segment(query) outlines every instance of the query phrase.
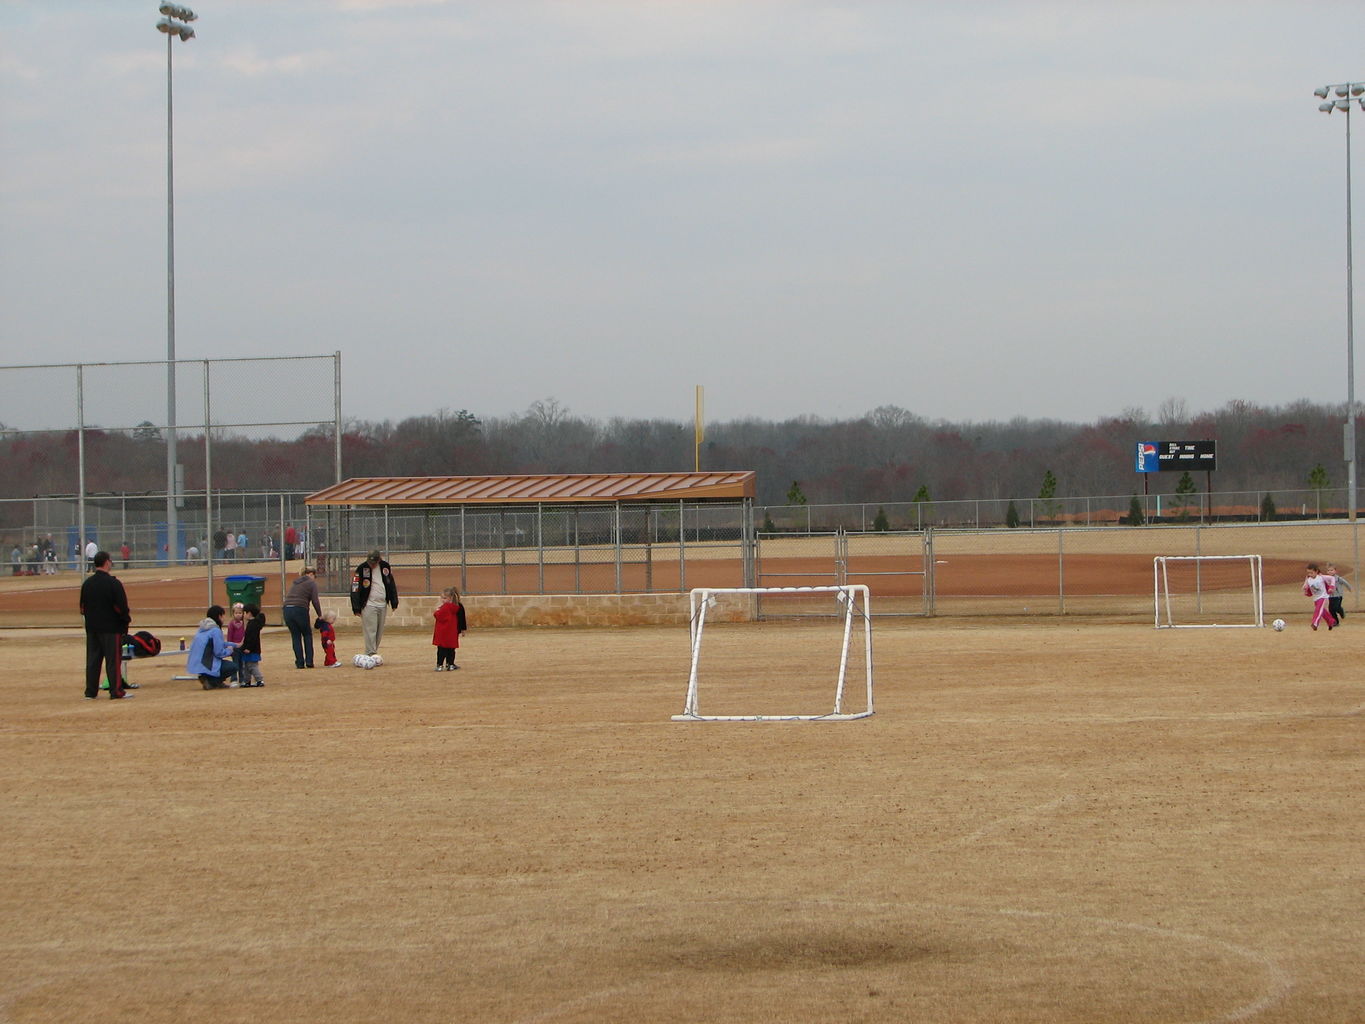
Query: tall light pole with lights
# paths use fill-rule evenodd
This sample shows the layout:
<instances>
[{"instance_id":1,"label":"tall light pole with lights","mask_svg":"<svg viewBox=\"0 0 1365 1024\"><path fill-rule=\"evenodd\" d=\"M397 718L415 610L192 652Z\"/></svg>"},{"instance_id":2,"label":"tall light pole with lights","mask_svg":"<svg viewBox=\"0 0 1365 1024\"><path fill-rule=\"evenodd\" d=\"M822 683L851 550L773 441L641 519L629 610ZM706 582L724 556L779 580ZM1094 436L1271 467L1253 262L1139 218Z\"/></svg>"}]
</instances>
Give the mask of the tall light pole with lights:
<instances>
[{"instance_id":1,"label":"tall light pole with lights","mask_svg":"<svg viewBox=\"0 0 1365 1024\"><path fill-rule=\"evenodd\" d=\"M1365 82L1346 82L1327 85L1314 90L1314 94L1323 101L1319 106L1320 111L1328 114L1340 110L1345 114L1346 132L1346 290L1347 312L1347 377L1348 391L1344 443L1348 472L1349 519L1353 522L1357 519L1357 487L1356 418L1353 325L1353 267L1351 147L1351 106L1358 104L1365 111Z\"/></svg>"},{"instance_id":2,"label":"tall light pole with lights","mask_svg":"<svg viewBox=\"0 0 1365 1024\"><path fill-rule=\"evenodd\" d=\"M172 41L178 37L183 43L195 37L195 30L188 24L198 17L191 9L166 1L158 7L163 16L156 28L167 36L167 404L167 556L169 564L175 564L179 558L178 528L177 443L175 321L173 115L173 80Z\"/></svg>"}]
</instances>

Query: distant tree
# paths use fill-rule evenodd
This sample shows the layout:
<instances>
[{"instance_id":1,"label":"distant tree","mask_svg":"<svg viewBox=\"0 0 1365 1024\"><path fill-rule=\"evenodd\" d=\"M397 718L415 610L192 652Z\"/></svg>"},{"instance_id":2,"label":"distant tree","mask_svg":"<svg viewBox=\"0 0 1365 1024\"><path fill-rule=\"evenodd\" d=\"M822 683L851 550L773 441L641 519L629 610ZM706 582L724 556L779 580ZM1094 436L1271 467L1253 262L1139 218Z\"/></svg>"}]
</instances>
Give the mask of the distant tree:
<instances>
[{"instance_id":1,"label":"distant tree","mask_svg":"<svg viewBox=\"0 0 1365 1024\"><path fill-rule=\"evenodd\" d=\"M883 405L874 409L867 414L868 421L875 427L879 429L894 429L916 424L921 421L914 414L898 406L892 405Z\"/></svg>"},{"instance_id":2,"label":"distant tree","mask_svg":"<svg viewBox=\"0 0 1365 1024\"><path fill-rule=\"evenodd\" d=\"M553 428L561 424L568 418L569 410L553 397L532 402L527 411L527 418L531 419L544 428Z\"/></svg>"},{"instance_id":3,"label":"distant tree","mask_svg":"<svg viewBox=\"0 0 1365 1024\"><path fill-rule=\"evenodd\" d=\"M919 488L913 496L912 501L918 503L927 503L932 500L926 484L921 484Z\"/></svg>"},{"instance_id":4,"label":"distant tree","mask_svg":"<svg viewBox=\"0 0 1365 1024\"><path fill-rule=\"evenodd\" d=\"M1196 484L1188 471L1185 471L1180 478L1175 489L1175 504L1179 511L1179 518L1187 518L1192 500L1197 490Z\"/></svg>"},{"instance_id":5,"label":"distant tree","mask_svg":"<svg viewBox=\"0 0 1365 1024\"><path fill-rule=\"evenodd\" d=\"M1020 523L1020 516L1014 501L1012 499L1008 504L1005 515L1005 525L1009 528L1013 529L1019 527Z\"/></svg>"},{"instance_id":6,"label":"distant tree","mask_svg":"<svg viewBox=\"0 0 1365 1024\"><path fill-rule=\"evenodd\" d=\"M890 526L888 517L883 507L879 507L877 515L874 519L873 526L874 531L881 532L885 532L889 531Z\"/></svg>"},{"instance_id":7,"label":"distant tree","mask_svg":"<svg viewBox=\"0 0 1365 1024\"><path fill-rule=\"evenodd\" d=\"M1277 511L1275 503L1271 494L1267 492L1263 497L1260 508L1260 519L1267 522L1276 520L1277 515Z\"/></svg>"},{"instance_id":8,"label":"distant tree","mask_svg":"<svg viewBox=\"0 0 1365 1024\"><path fill-rule=\"evenodd\" d=\"M1130 508L1126 521L1128 525L1135 526L1143 526L1146 520L1144 509L1141 500L1135 495L1133 495L1130 502Z\"/></svg>"},{"instance_id":9,"label":"distant tree","mask_svg":"<svg viewBox=\"0 0 1365 1024\"><path fill-rule=\"evenodd\" d=\"M159 441L162 437L161 431L154 425L150 421L144 420L135 427L132 432L132 437L137 440L154 440Z\"/></svg>"},{"instance_id":10,"label":"distant tree","mask_svg":"<svg viewBox=\"0 0 1365 1024\"><path fill-rule=\"evenodd\" d=\"M1164 427L1179 427L1185 425L1190 418L1187 402L1184 398L1171 396L1163 400L1158 407L1157 416L1159 423Z\"/></svg>"},{"instance_id":11,"label":"distant tree","mask_svg":"<svg viewBox=\"0 0 1365 1024\"><path fill-rule=\"evenodd\" d=\"M1317 463L1309 474L1308 481L1311 488L1316 492L1317 504L1317 515L1321 519L1322 509L1322 493L1330 484L1330 480L1326 470L1321 463Z\"/></svg>"},{"instance_id":12,"label":"distant tree","mask_svg":"<svg viewBox=\"0 0 1365 1024\"><path fill-rule=\"evenodd\" d=\"M807 504L807 498L801 488L799 481L794 480L786 495L788 505L794 505L803 506Z\"/></svg>"},{"instance_id":13,"label":"distant tree","mask_svg":"<svg viewBox=\"0 0 1365 1024\"><path fill-rule=\"evenodd\" d=\"M1055 500L1057 485L1057 481L1052 471L1047 468L1038 496L1042 503L1043 516L1047 519L1054 519L1060 514L1061 504Z\"/></svg>"}]
</instances>

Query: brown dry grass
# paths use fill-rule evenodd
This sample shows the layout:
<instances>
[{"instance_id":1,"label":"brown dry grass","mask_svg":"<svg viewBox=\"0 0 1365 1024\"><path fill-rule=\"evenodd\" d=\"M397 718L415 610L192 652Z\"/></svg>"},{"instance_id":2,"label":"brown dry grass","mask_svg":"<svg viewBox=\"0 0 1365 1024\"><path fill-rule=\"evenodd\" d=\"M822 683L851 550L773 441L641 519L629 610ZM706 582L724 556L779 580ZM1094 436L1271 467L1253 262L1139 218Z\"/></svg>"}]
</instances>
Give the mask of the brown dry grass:
<instances>
[{"instance_id":1,"label":"brown dry grass","mask_svg":"<svg viewBox=\"0 0 1365 1024\"><path fill-rule=\"evenodd\" d=\"M135 664L138 698L122 705L81 700L79 633L30 631L3 635L3 894L0 898L0 1020L11 1022L679 1022L910 1021L1355 1022L1365 1019L1365 907L1360 798L1364 625L1333 632L1178 631L1101 621L998 624L914 620L877 625L878 715L858 723L673 724L686 681L686 631L675 629L472 631L456 674L434 674L428 635L390 635L383 669L292 671L284 635L268 634L264 690L213 692L170 679L176 658ZM810 629L773 623L737 627L754 670L810 649Z\"/></svg>"}]
</instances>

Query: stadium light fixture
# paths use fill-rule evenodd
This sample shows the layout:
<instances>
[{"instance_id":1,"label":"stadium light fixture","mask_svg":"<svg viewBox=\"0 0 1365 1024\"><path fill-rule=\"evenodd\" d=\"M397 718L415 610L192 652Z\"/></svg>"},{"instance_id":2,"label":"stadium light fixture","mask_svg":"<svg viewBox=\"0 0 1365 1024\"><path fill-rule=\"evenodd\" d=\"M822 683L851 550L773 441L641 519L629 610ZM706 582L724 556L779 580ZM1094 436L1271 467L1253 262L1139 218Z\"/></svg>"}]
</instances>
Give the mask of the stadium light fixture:
<instances>
[{"instance_id":1,"label":"stadium light fixture","mask_svg":"<svg viewBox=\"0 0 1365 1024\"><path fill-rule=\"evenodd\" d=\"M196 36L188 23L198 19L191 9L167 1L159 6L159 11L164 17L157 24L157 29L167 36L167 441L167 564L176 564L180 555L178 537L178 513L176 403L175 302L174 255L173 74L172 40L178 37L183 43Z\"/></svg>"},{"instance_id":2,"label":"stadium light fixture","mask_svg":"<svg viewBox=\"0 0 1365 1024\"><path fill-rule=\"evenodd\" d=\"M1314 91L1315 96L1325 99L1332 92L1340 98L1319 104L1319 110L1330 115L1336 110L1344 111L1346 124L1346 283L1347 325L1347 405L1343 444L1348 473L1349 519L1354 523L1357 518L1357 476L1355 383L1353 327L1354 323L1353 286L1351 130L1351 110L1353 99L1365 111L1365 82L1348 82L1325 85Z\"/></svg>"}]
</instances>

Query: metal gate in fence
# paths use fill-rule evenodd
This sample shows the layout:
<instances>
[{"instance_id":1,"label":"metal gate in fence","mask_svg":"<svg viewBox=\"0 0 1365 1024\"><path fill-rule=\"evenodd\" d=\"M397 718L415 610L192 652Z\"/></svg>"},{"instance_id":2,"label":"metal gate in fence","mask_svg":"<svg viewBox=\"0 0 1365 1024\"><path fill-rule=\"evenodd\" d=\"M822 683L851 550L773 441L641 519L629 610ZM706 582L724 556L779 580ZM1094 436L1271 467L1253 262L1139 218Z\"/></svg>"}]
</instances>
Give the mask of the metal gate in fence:
<instances>
[{"instance_id":1,"label":"metal gate in fence","mask_svg":"<svg viewBox=\"0 0 1365 1024\"><path fill-rule=\"evenodd\" d=\"M840 528L830 533L795 536L777 533L758 533L756 548L756 585L760 587L802 587L859 584L869 585L874 596L872 607L874 617L924 615L933 613L933 573L932 534L928 531L900 531L852 532ZM766 611L760 594L757 613L760 618L791 615L788 611L776 612L777 602L769 600ZM837 614L837 609L827 608L821 614ZM783 609L793 607L789 601L781 603Z\"/></svg>"}]
</instances>

